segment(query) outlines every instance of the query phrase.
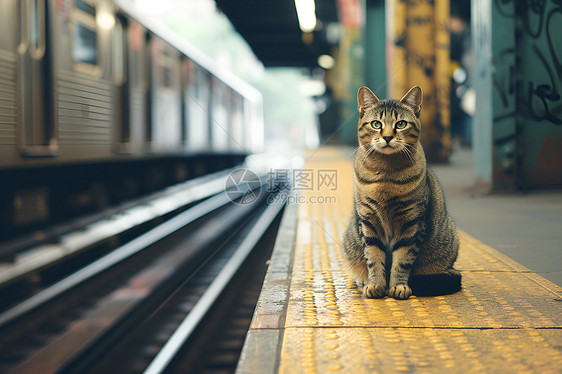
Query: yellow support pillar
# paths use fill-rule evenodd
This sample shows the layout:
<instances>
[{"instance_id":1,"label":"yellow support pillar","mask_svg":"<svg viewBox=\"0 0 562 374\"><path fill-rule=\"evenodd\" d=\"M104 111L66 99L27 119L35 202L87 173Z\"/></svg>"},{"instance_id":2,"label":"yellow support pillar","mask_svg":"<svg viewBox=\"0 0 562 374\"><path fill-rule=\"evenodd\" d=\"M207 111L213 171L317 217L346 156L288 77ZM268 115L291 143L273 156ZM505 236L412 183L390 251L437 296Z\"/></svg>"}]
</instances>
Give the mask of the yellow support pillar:
<instances>
[{"instance_id":1,"label":"yellow support pillar","mask_svg":"<svg viewBox=\"0 0 562 374\"><path fill-rule=\"evenodd\" d=\"M389 58L387 68L389 93L392 98L400 98L411 86L420 85L424 93L421 118L423 125L422 143L429 161L438 162L447 161L451 150L449 97L450 91L449 52L449 0L405 0L399 1L387 0L387 17L388 25L387 32L388 54Z\"/></svg>"},{"instance_id":2,"label":"yellow support pillar","mask_svg":"<svg viewBox=\"0 0 562 374\"><path fill-rule=\"evenodd\" d=\"M406 36L406 25L407 7L405 2L397 1L387 0L386 10L387 32L387 71L389 75L387 84L389 97L396 98L400 98L409 88L407 62L407 49L405 48Z\"/></svg>"},{"instance_id":3,"label":"yellow support pillar","mask_svg":"<svg viewBox=\"0 0 562 374\"><path fill-rule=\"evenodd\" d=\"M439 152L437 155L439 161L447 161L452 148L451 139L450 93L451 85L450 52L450 33L449 29L450 11L450 5L449 0L434 0L435 32L435 81L436 115L435 123L440 127L436 135L440 144Z\"/></svg>"}]
</instances>

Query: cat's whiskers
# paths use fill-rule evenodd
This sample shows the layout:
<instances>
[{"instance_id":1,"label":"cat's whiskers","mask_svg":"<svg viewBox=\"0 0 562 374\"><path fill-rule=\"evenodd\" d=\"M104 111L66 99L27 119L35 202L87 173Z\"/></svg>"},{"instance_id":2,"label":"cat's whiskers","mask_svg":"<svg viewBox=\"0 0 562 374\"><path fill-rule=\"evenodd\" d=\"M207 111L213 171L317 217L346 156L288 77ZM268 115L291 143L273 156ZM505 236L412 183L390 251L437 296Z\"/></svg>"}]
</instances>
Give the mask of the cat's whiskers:
<instances>
[{"instance_id":1,"label":"cat's whiskers","mask_svg":"<svg viewBox=\"0 0 562 374\"><path fill-rule=\"evenodd\" d=\"M376 150L376 146L374 144L370 144L370 146L368 150L367 151L367 156L368 156Z\"/></svg>"},{"instance_id":2,"label":"cat's whiskers","mask_svg":"<svg viewBox=\"0 0 562 374\"><path fill-rule=\"evenodd\" d=\"M407 157L410 162L414 163L413 148L411 149L409 149L410 145L404 142L400 148L401 153L402 153Z\"/></svg>"},{"instance_id":3,"label":"cat's whiskers","mask_svg":"<svg viewBox=\"0 0 562 374\"><path fill-rule=\"evenodd\" d=\"M370 143L365 143L367 144L360 145L357 149L357 150L362 147L365 148L365 156L369 156L373 151L375 147L374 148L374 144Z\"/></svg>"},{"instance_id":4,"label":"cat's whiskers","mask_svg":"<svg viewBox=\"0 0 562 374\"><path fill-rule=\"evenodd\" d=\"M350 158L349 157L356 154L357 152L362 146L361 145L356 147L353 150L346 155L346 158Z\"/></svg>"},{"instance_id":5,"label":"cat's whiskers","mask_svg":"<svg viewBox=\"0 0 562 374\"><path fill-rule=\"evenodd\" d=\"M410 159L413 161L411 162L415 162L415 155L417 151L416 146L412 144L408 143L404 143L405 147L405 148L410 156Z\"/></svg>"}]
</instances>

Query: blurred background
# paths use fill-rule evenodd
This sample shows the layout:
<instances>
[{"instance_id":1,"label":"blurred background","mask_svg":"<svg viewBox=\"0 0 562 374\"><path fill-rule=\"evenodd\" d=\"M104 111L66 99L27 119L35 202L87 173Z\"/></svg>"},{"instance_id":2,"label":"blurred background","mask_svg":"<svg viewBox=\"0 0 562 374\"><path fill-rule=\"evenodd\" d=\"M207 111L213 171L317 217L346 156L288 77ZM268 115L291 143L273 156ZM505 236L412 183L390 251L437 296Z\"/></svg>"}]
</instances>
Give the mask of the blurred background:
<instances>
[{"instance_id":1,"label":"blurred background","mask_svg":"<svg viewBox=\"0 0 562 374\"><path fill-rule=\"evenodd\" d=\"M429 162L443 165L456 156L468 165L469 188L483 192L543 190L562 187L562 42L562 12L558 1L471 1L289 0L282 1L184 0L55 0L25 1L5 0L0 5L3 32L0 38L0 209L0 237L14 237L49 222L58 222L114 205L182 181L237 165L249 155L267 152L280 155L330 144L356 147L357 89L365 84L380 98L399 98L415 84L423 87L422 142Z\"/></svg>"},{"instance_id":2,"label":"blurred background","mask_svg":"<svg viewBox=\"0 0 562 374\"><path fill-rule=\"evenodd\" d=\"M422 142L430 163L449 163L454 156L466 163L470 188L484 192L541 190L562 187L562 41L562 12L557 1L477 1L287 0L283 1L183 0L57 0L25 1L5 0L0 5L3 32L0 38L0 194L1 222L0 237L16 236L50 221L58 222L140 196L168 185L236 165L248 155L266 152L279 154L331 144L356 147L357 89L365 84L380 98L400 98L413 84L423 87Z\"/></svg>"},{"instance_id":3,"label":"blurred background","mask_svg":"<svg viewBox=\"0 0 562 374\"><path fill-rule=\"evenodd\" d=\"M168 27L225 68L256 87L263 95L265 130L264 136L266 149L271 150L293 148L313 148L319 145L318 120L313 96L322 94L325 89L321 78L314 81L307 66L298 66L299 62L287 57L285 62L261 61L254 53L251 47L241 34L235 29L227 16L220 9L214 0L168 0L155 2L147 0L131 0L132 4L143 16ZM248 25L252 23L265 41L261 43L270 45L269 49L275 49L279 47L274 40L267 42L268 29L276 27L258 19L278 15L273 4L256 2L241 4L231 1L229 6L237 8L236 13L239 21ZM294 7L294 3L288 2L285 7ZM269 65L273 63L273 67L265 68L264 63ZM256 5L263 9L258 10Z\"/></svg>"},{"instance_id":4,"label":"blurred background","mask_svg":"<svg viewBox=\"0 0 562 374\"><path fill-rule=\"evenodd\" d=\"M562 148L562 2L553 0L0 0L0 347L0 372L154 373L166 370L159 357L176 357L179 372L208 372L227 367L234 372L275 242L291 251L301 207L276 203L289 186L312 189L313 183L350 188L352 180L337 179L337 165L347 165L357 147L357 90L366 84L379 98L401 98L414 84L423 87L422 142L426 156L446 191L448 208L459 227L561 286ZM338 163L314 175L313 166L304 166L306 158ZM173 338L178 330L184 336L182 343ZM317 209L333 209L329 204L318 204ZM274 294L269 308L279 305Z\"/></svg>"},{"instance_id":5,"label":"blurred background","mask_svg":"<svg viewBox=\"0 0 562 374\"><path fill-rule=\"evenodd\" d=\"M562 185L562 127L561 72L560 9L556 2L546 1L541 3L508 1L499 2L435 1L313 0L315 20L310 29L302 31L295 6L299 1L269 2L257 1L167 0L158 2L131 0L139 12L170 28L222 65L259 89L264 97L265 143L268 149L279 147L314 147L321 143L355 144L356 104L355 98L358 87L366 84L381 98L387 97L400 98L412 85L419 84L424 89L423 142L431 162L447 162L453 150L463 147L474 147L475 182L485 189L529 189Z\"/></svg>"}]
</instances>

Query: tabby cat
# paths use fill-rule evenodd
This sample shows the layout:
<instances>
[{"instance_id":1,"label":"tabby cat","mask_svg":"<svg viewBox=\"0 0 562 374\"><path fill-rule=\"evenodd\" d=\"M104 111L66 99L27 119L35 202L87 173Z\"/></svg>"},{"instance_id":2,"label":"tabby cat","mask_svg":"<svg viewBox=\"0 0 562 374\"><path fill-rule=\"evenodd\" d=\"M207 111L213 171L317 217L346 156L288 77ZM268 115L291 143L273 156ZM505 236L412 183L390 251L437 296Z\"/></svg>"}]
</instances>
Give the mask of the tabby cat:
<instances>
[{"instance_id":1,"label":"tabby cat","mask_svg":"<svg viewBox=\"0 0 562 374\"><path fill-rule=\"evenodd\" d=\"M461 287L461 274L452 267L458 255L459 240L454 222L447 213L442 189L432 171L427 168L424 152L420 142L421 124L419 117L421 111L422 91L419 86L413 86L400 101L389 99L381 101L366 87L360 87L358 94L358 107L360 115L358 126L359 147L355 158L354 171L354 212L345 232L342 247L354 279L367 298L379 298L387 296L397 299L407 299L412 295L437 295L457 292Z\"/></svg>"}]
</instances>

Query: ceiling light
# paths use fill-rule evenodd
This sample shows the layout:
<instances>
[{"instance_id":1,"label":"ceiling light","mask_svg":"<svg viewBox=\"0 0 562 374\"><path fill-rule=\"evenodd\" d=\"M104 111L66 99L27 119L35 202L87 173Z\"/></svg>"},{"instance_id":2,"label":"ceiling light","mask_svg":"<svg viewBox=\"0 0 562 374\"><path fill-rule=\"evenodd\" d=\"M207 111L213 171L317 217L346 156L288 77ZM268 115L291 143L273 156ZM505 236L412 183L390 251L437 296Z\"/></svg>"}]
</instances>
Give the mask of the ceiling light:
<instances>
[{"instance_id":1,"label":"ceiling light","mask_svg":"<svg viewBox=\"0 0 562 374\"><path fill-rule=\"evenodd\" d=\"M324 69L328 70L334 67L335 63L335 59L332 56L325 54L318 57L318 65Z\"/></svg>"},{"instance_id":2,"label":"ceiling light","mask_svg":"<svg viewBox=\"0 0 562 374\"><path fill-rule=\"evenodd\" d=\"M315 0L295 0L295 5L297 13L300 28L303 32L308 33L312 32L316 27L317 21L315 13Z\"/></svg>"},{"instance_id":3,"label":"ceiling light","mask_svg":"<svg viewBox=\"0 0 562 374\"><path fill-rule=\"evenodd\" d=\"M100 11L97 15L96 19L97 23L101 28L109 30L110 29L115 25L115 19L113 15L109 13L104 11Z\"/></svg>"}]
</instances>

